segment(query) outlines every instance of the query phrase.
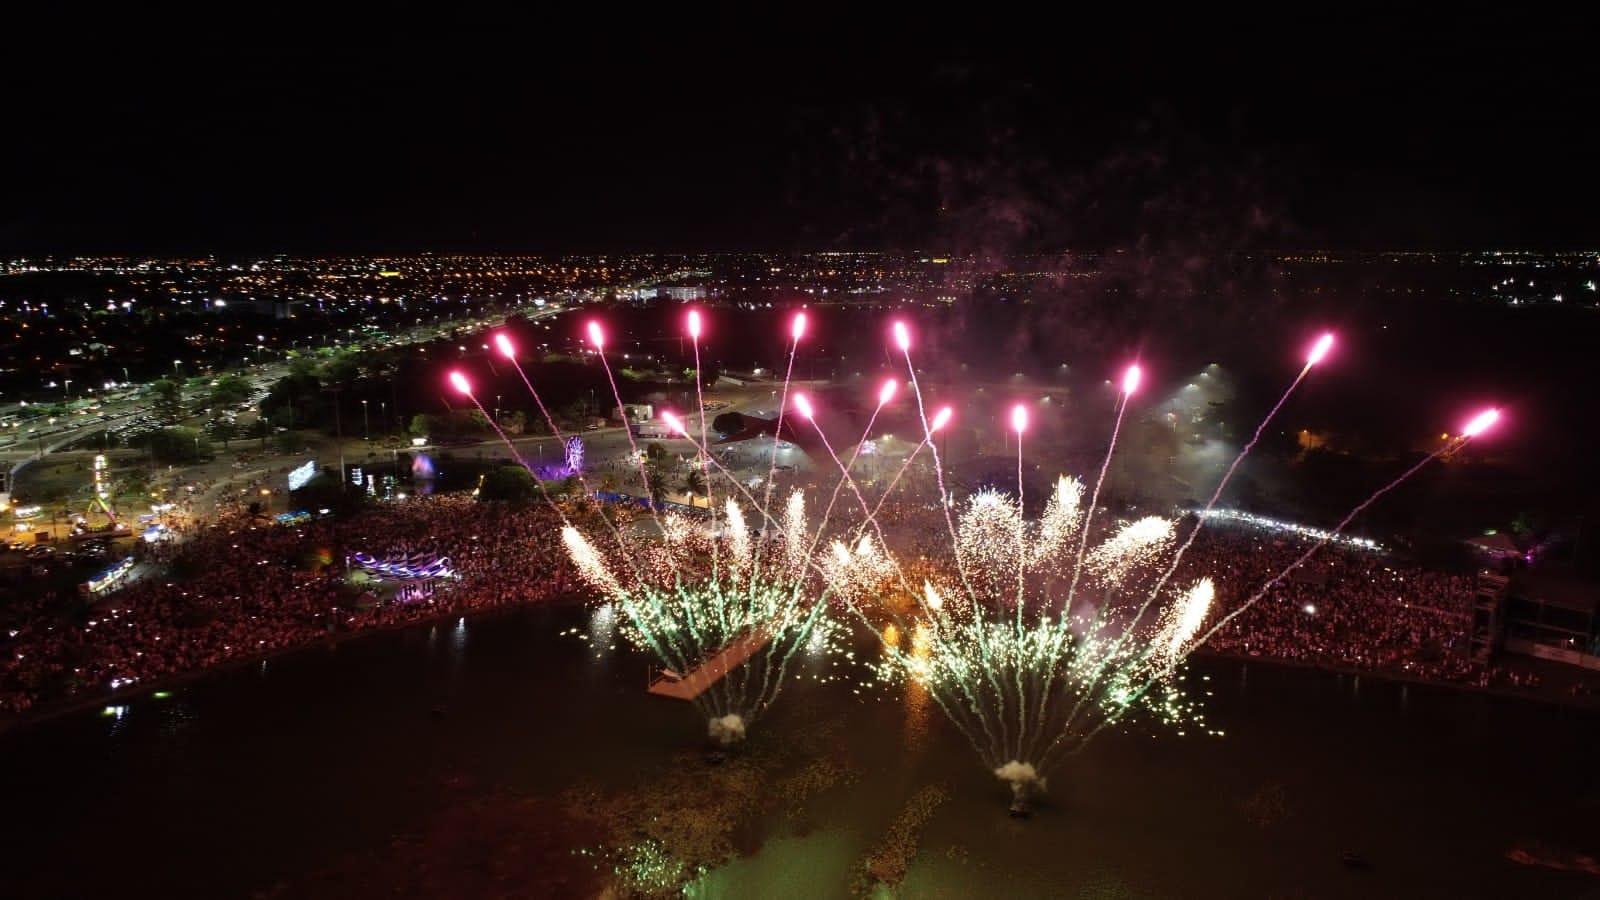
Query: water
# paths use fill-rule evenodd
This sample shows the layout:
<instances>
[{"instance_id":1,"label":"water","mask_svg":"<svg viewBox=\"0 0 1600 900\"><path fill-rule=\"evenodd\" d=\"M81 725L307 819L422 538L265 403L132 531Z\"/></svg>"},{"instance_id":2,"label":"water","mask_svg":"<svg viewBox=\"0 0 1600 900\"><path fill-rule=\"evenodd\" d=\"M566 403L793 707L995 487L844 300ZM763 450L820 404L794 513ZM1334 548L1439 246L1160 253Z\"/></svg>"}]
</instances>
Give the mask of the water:
<instances>
[{"instance_id":1,"label":"water","mask_svg":"<svg viewBox=\"0 0 1600 900\"><path fill-rule=\"evenodd\" d=\"M928 820L901 896L1266 897L1571 897L1600 895L1600 878L1512 862L1505 853L1519 846L1556 861L1600 852L1600 718L1550 707L1268 666L1207 660L1194 675L1210 677L1209 718L1225 738L1111 735L1050 777L1051 801L1028 823L1004 816L1007 793L931 708L892 694L859 698L847 685L796 684L752 733L756 750L820 732L853 779L813 796L799 820L770 816L740 843L746 854L696 886L704 897L846 897L852 871L919 787L943 783L950 797ZM8 836L0 846L5 896L84 897L141 894L188 897L340 895L310 875L382 852L398 837L466 827L462 840L493 856L499 826L472 830L490 815L471 804L484 796L553 797L577 782L623 792L703 740L704 726L686 706L644 694L645 662L626 651L595 658L590 644L556 632L575 627L602 643L610 625L587 610L565 607L442 622L273 659L175 689L170 698L134 698L120 715L82 712L0 738L0 787ZM475 871L442 874L424 894L474 897ZM512 895L559 896L549 885L525 884ZM1346 851L1359 855L1363 869L1340 862Z\"/></svg>"}]
</instances>

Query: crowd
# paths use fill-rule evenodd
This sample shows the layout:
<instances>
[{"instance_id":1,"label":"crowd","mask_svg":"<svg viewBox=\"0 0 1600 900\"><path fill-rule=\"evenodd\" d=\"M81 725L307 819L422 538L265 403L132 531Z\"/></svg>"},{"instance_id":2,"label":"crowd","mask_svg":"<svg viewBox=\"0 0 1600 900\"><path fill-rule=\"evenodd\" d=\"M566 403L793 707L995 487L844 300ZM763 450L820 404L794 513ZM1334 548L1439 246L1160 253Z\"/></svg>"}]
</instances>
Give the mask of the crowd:
<instances>
[{"instance_id":1,"label":"crowd","mask_svg":"<svg viewBox=\"0 0 1600 900\"><path fill-rule=\"evenodd\" d=\"M1486 685L1492 680L1522 687L1534 686L1526 677L1483 668L1465 654L1472 599L1474 576L1429 570L1382 552L1350 544L1329 544L1208 639L1209 651L1340 669L1372 671L1420 679ZM1312 543L1302 535L1217 519L1207 524L1187 553L1173 583L1186 585L1205 575L1213 578L1218 592L1206 628L1237 609L1298 559ZM889 538L904 553L935 558L948 555L947 528L935 504L897 499L885 506L881 521L895 523ZM1191 516L1178 524L1180 542L1196 521Z\"/></svg>"},{"instance_id":2,"label":"crowd","mask_svg":"<svg viewBox=\"0 0 1600 900\"><path fill-rule=\"evenodd\" d=\"M1485 673L1464 654L1473 590L1472 576L1430 571L1369 549L1328 546L1263 594L1256 603L1217 632L1207 644L1211 651L1345 669L1368 670L1431 680L1465 681L1478 679ZM1202 531L1185 561L1190 573L1210 575L1216 583L1218 616L1235 610L1301 556L1310 543L1305 539L1246 526L1212 524Z\"/></svg>"},{"instance_id":3,"label":"crowd","mask_svg":"<svg viewBox=\"0 0 1600 900\"><path fill-rule=\"evenodd\" d=\"M315 519L296 527L266 525L244 516L232 516L180 543L141 547L141 552L162 556L163 575L138 581L85 609L81 598L47 594L8 602L0 612L0 712L22 712L42 700L140 683L301 645L334 634L402 624L445 613L463 613L568 594L576 583L555 535L560 523L555 513L543 505L519 508L448 496L424 498L369 509L351 517ZM357 552L390 558L419 550L449 556L458 578L422 590L401 588L388 602L355 586L347 576L346 557Z\"/></svg>"},{"instance_id":4,"label":"crowd","mask_svg":"<svg viewBox=\"0 0 1600 900\"><path fill-rule=\"evenodd\" d=\"M86 609L78 597L45 596L13 600L0 611L0 712L20 712L43 700L149 681L305 644L326 636L561 596L578 587L558 536L557 512L541 503L523 507L481 502L459 495L425 497L291 526L269 525L240 511L177 542L140 548L164 574L142 579ZM1328 546L1212 637L1208 647L1218 652L1438 680L1482 682L1489 675L1463 654L1472 590L1472 577L1425 570L1372 550ZM1219 591L1213 620L1236 608L1303 552L1306 539L1246 525L1212 522L1191 550L1179 579L1209 574ZM418 553L449 558L456 578L435 583L391 586L374 595L350 579L348 559L356 551L387 559ZM946 530L937 506L894 500L882 513L900 535L921 536L900 552L936 554Z\"/></svg>"}]
</instances>

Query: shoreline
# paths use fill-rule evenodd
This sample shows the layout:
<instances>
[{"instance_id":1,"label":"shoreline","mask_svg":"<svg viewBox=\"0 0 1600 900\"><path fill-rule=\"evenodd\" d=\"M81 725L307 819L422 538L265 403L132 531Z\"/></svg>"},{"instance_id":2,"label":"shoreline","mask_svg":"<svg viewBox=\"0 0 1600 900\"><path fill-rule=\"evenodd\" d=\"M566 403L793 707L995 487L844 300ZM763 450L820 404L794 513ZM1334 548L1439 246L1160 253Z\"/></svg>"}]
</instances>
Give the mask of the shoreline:
<instances>
[{"instance_id":1,"label":"shoreline","mask_svg":"<svg viewBox=\"0 0 1600 900\"><path fill-rule=\"evenodd\" d=\"M273 659L321 648L330 649L348 641L433 624L452 617L488 618L541 605L566 606L584 604L570 593L554 600L521 602L470 612L441 610L417 620L337 633L317 640L225 662L216 666L163 676L151 682L123 688L102 695L66 698L40 709L0 719L0 740L10 733L99 706L104 707L200 681L214 675ZM1490 686L1486 687L1390 672L1321 664L1289 659L1224 652L1202 647L1193 652L1194 657L1247 664L1252 663L1343 676L1368 677L1395 683L1419 686L1590 712L1600 711L1600 696L1580 697Z\"/></svg>"},{"instance_id":2,"label":"shoreline","mask_svg":"<svg viewBox=\"0 0 1600 900\"><path fill-rule=\"evenodd\" d=\"M1313 663L1290 659L1233 653L1201 648L1190 655L1199 658L1245 663L1260 663L1278 667L1343 676L1368 677L1404 685L1414 685L1449 690L1455 692L1510 700L1533 702L1545 705L1591 712L1600 711L1600 696L1580 697L1562 694L1548 694L1538 690L1528 691L1496 686L1483 687L1460 682L1432 679L1401 673Z\"/></svg>"},{"instance_id":3,"label":"shoreline","mask_svg":"<svg viewBox=\"0 0 1600 900\"><path fill-rule=\"evenodd\" d=\"M0 718L0 739L11 732L25 730L41 723L99 706L114 706L118 703L203 680L209 677L269 660L320 648L330 649L346 642L380 634L433 624L452 617L491 617L542 605L562 606L573 605L563 598L552 601L525 601L469 612L442 610L412 621L339 632L304 643L232 660L210 667L162 676L154 680L91 697L85 696L68 697L22 714Z\"/></svg>"}]
</instances>

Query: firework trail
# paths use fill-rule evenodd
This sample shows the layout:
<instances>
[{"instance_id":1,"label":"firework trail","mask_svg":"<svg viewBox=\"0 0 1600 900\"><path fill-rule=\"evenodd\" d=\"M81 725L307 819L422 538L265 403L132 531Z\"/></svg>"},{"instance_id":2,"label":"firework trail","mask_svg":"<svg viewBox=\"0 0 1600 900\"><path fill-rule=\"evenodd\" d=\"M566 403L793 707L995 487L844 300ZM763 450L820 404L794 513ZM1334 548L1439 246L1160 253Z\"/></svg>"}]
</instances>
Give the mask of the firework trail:
<instances>
[{"instance_id":1,"label":"firework trail","mask_svg":"<svg viewBox=\"0 0 1600 900\"><path fill-rule=\"evenodd\" d=\"M1308 353L1306 362L1288 387L1258 425L1252 436L1235 457L1197 517L1196 524L1175 554L1168 568L1158 580L1145 605L1136 616L1140 616L1165 585L1204 526L1208 515L1213 508L1244 458L1253 450L1267 427L1314 366L1323 361L1333 347L1335 339L1333 333L1323 333Z\"/></svg>"},{"instance_id":2,"label":"firework trail","mask_svg":"<svg viewBox=\"0 0 1600 900\"><path fill-rule=\"evenodd\" d=\"M1325 533L1296 559L1272 577L1235 609L1226 614L1194 641L1194 647L1201 646L1230 622L1250 609L1277 585L1343 532L1358 516L1379 499L1404 483L1434 460L1457 451L1494 424L1500 418L1498 410L1491 409L1481 413L1471 421L1460 436L1443 447L1429 454L1391 481L1379 488L1355 507L1331 530ZM1121 720L1130 705L1106 718L1074 746L1073 752L1080 752L1094 736ZM1147 690L1151 684L1170 676L1182 659L1171 659L1139 691Z\"/></svg>"},{"instance_id":3,"label":"firework trail","mask_svg":"<svg viewBox=\"0 0 1600 900\"><path fill-rule=\"evenodd\" d=\"M808 397L803 394L795 395L795 407L802 417L810 421L833 462L840 471L841 477L836 483L823 514L823 520L827 521L844 486L848 485L857 499L864 516L870 516L870 509L857 484L850 473L871 433L872 428L884 406L894 394L893 381L888 381L880 391L878 403L870 417L861 439L857 443L848 462L842 461L834 449L825 432L815 418L815 411Z\"/></svg>"},{"instance_id":4,"label":"firework trail","mask_svg":"<svg viewBox=\"0 0 1600 900\"><path fill-rule=\"evenodd\" d=\"M930 444L930 437L926 436L916 445L890 481L874 506L868 519L875 522L878 514L885 502L908 470L921 450ZM947 407L936 413L932 430L937 431L950 418L950 411Z\"/></svg>"},{"instance_id":5,"label":"firework trail","mask_svg":"<svg viewBox=\"0 0 1600 900\"><path fill-rule=\"evenodd\" d=\"M587 326L588 337L595 347L611 388L619 410L625 409L617 384L604 351L604 333L599 323L591 320ZM651 486L645 461L639 450L631 429L625 422L623 430L630 447L631 454L637 463L648 505L660 528L660 519L656 509L655 491Z\"/></svg>"},{"instance_id":6,"label":"firework trail","mask_svg":"<svg viewBox=\"0 0 1600 900\"><path fill-rule=\"evenodd\" d=\"M494 342L498 351L512 364L545 420L555 440L560 443L565 441L565 437L517 358L515 346L508 334L502 332L494 335ZM599 517L604 521L619 546L627 546L627 541L610 517L603 514ZM574 473L586 496L593 497L597 494L589 484L582 470L578 469ZM552 500L536 472L529 470L539 487L542 497L548 502ZM513 443L500 431L502 440L506 442L514 457L521 461ZM556 506L557 511L565 521L565 512ZM454 385L456 373L452 373L451 380ZM461 385L457 384L457 389L461 390Z\"/></svg>"},{"instance_id":7,"label":"firework trail","mask_svg":"<svg viewBox=\"0 0 1600 900\"><path fill-rule=\"evenodd\" d=\"M537 476L498 424L477 399L468 380L464 374L458 371L453 371L447 376L453 388L468 398L508 448L513 460L537 480Z\"/></svg>"},{"instance_id":8,"label":"firework trail","mask_svg":"<svg viewBox=\"0 0 1600 900\"><path fill-rule=\"evenodd\" d=\"M1333 333L1323 333L1308 353L1306 361L1288 387L1260 422L1249 439L1234 458L1213 491L1184 542L1172 556L1170 563L1147 593L1146 599L1134 613L1128 627L1122 632L1124 641L1131 635L1151 605L1155 603L1204 526L1208 515L1215 505L1241 463L1254 448L1267 427L1311 370L1327 356L1334 343ZM1068 720L1069 727L1078 710L1074 709ZM1085 694L1092 693L1095 684L1091 683ZM1096 681L1103 672L1096 672Z\"/></svg>"},{"instance_id":9,"label":"firework trail","mask_svg":"<svg viewBox=\"0 0 1600 900\"><path fill-rule=\"evenodd\" d=\"M511 363L540 412L557 444L563 443L567 439L542 400L541 396L534 386L517 359L515 347L509 336L503 332L495 335L494 340L497 350ZM590 487L581 467L573 472L586 494L591 496L595 493Z\"/></svg>"},{"instance_id":10,"label":"firework trail","mask_svg":"<svg viewBox=\"0 0 1600 900\"><path fill-rule=\"evenodd\" d=\"M1116 447L1123 418L1133 395L1141 384L1143 370L1136 364L1129 367L1125 372L1112 432L1106 453L1093 489L1081 534L1076 560L1073 567L1073 575L1066 601L1066 611L1070 612L1082 570L1090 523L1098 504L1098 499Z\"/></svg>"},{"instance_id":11,"label":"firework trail","mask_svg":"<svg viewBox=\"0 0 1600 900\"><path fill-rule=\"evenodd\" d=\"M686 328L690 335L694 350L694 365L697 408L700 419L701 431L701 449L697 459L705 460L707 456L705 448L709 446L707 435L707 418L702 386L702 374L700 352L700 338L702 331L701 315L698 310L691 309L686 316ZM710 473L706 472L705 483L707 502L713 531L717 529L716 506ZM713 544L712 551L713 573L717 569L720 555L718 546ZM706 467L702 464L703 472Z\"/></svg>"},{"instance_id":12,"label":"firework trail","mask_svg":"<svg viewBox=\"0 0 1600 900\"><path fill-rule=\"evenodd\" d=\"M1019 439L1018 487L1014 497L983 490L963 502L958 522L941 479L939 486L954 572L947 577L932 573L922 584L910 619L885 605L847 607L882 642L882 659L874 666L880 681L906 681L920 686L970 742L993 773L1013 789L1014 810L1025 810L1029 796L1044 789L1047 773L1065 750L1080 750L1095 735L1138 710L1178 729L1209 730L1198 707L1175 683L1176 672L1189 655L1333 538L1328 534L1245 603L1207 629L1217 592L1210 578L1200 578L1169 597L1163 590L1177 569L1172 553L1177 523L1152 516L1119 525L1091 542L1090 530L1130 398L1138 390L1142 372L1135 365L1124 376L1110 444L1084 508L1084 484L1063 477L1038 520L1025 517L1022 443L1027 425L1026 407L1012 409L1011 426ZM1104 595L1100 619L1119 596L1163 608L1153 621L1112 615L1113 628L1074 628L1070 598L1081 586ZM1334 529L1336 535L1365 510L1436 457L1456 449L1495 421L1492 411L1472 420L1459 440L1422 461L1363 501ZM1333 340L1325 335L1297 377L1223 476L1225 483L1312 366L1321 361ZM900 648L899 635L920 634L916 656ZM897 322L894 339L905 353L910 336ZM1057 580L1070 581L1066 599L1052 593ZM919 413L927 420L918 390ZM1193 543L1191 530L1181 549Z\"/></svg>"},{"instance_id":13,"label":"firework trail","mask_svg":"<svg viewBox=\"0 0 1600 900\"><path fill-rule=\"evenodd\" d=\"M880 546L887 546L882 530L850 472L864 445L880 412L894 394L894 381L885 382L878 396L878 403L848 463L841 460L815 416L815 411L805 394L796 394L795 405L801 416L811 422L830 457L840 472L840 479L836 482L822 517L822 522L807 553L814 553L830 517L842 488L848 483L861 508L864 518L850 539L836 544L836 549L846 550L859 539L861 530L870 525L874 528ZM897 560L891 556L887 559L908 594L912 591ZM893 490L892 482L881 501Z\"/></svg>"},{"instance_id":14,"label":"firework trail","mask_svg":"<svg viewBox=\"0 0 1600 900\"><path fill-rule=\"evenodd\" d=\"M967 578L954 523L950 509L951 505L943 474L943 468L936 444L932 440L934 429L927 418L923 398L910 354L911 339L908 326L902 321L895 321L892 326L894 338L905 359L914 395L917 401L919 420L923 427L925 440L932 454L937 485L942 509L952 544L956 548L955 563L962 582L973 602L977 602ZM948 406L939 414L948 420Z\"/></svg>"},{"instance_id":15,"label":"firework trail","mask_svg":"<svg viewBox=\"0 0 1600 900\"><path fill-rule=\"evenodd\" d=\"M764 487L763 499L757 510L764 518L764 527L770 527L772 520L768 514L770 508L773 483L776 473L777 459L785 413L788 405L788 399L794 364L799 344L807 329L808 320L805 312L797 312L791 321L791 344L778 408L768 473ZM759 553L755 561L758 567L760 562Z\"/></svg>"},{"instance_id":16,"label":"firework trail","mask_svg":"<svg viewBox=\"0 0 1600 900\"><path fill-rule=\"evenodd\" d=\"M692 686L682 692L706 719L709 738L725 746L743 740L750 725L778 698L799 648L832 645L837 625L827 614L830 597L842 597L857 605L865 600L864 591L879 583L884 554L865 544L852 550L835 541L827 554L816 553L826 519L812 535L805 522L804 495L793 493L781 518L770 514L771 477L761 503L706 449L702 398L702 440L697 443L683 420L669 411L661 415L666 424L721 473L750 504L750 512L780 527L763 529L752 536L743 507L730 496L723 511L726 527L708 529L671 511L658 517L660 539L631 545L621 542L609 554L570 524L563 531L563 541L581 576L621 614L621 632L631 644L652 654L669 674L663 677ZM796 346L804 330L803 314L792 331ZM620 573L617 562L637 566L631 575ZM603 337L593 325L590 336L599 347ZM771 554L772 565L760 565L763 553ZM697 321L690 332L698 340Z\"/></svg>"},{"instance_id":17,"label":"firework trail","mask_svg":"<svg viewBox=\"0 0 1600 900\"><path fill-rule=\"evenodd\" d=\"M1025 511L1023 463L1023 436L1028 424L1028 414L1025 406L1019 404L1013 407L1011 415L1011 423L1017 439L1017 488L1018 508ZM1022 610L1024 605L1026 561L1026 533L1020 516L1017 531L1017 593L1015 601L1017 612L1017 626L1021 628Z\"/></svg>"}]
</instances>

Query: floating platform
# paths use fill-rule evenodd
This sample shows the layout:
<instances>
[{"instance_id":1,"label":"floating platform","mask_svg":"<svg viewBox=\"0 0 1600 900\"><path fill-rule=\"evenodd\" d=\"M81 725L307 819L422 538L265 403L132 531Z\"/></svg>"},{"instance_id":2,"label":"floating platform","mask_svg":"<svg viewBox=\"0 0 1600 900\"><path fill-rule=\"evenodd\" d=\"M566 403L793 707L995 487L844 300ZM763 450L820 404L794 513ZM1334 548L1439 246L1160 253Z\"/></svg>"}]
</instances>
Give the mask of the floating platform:
<instances>
[{"instance_id":1,"label":"floating platform","mask_svg":"<svg viewBox=\"0 0 1600 900\"><path fill-rule=\"evenodd\" d=\"M770 635L763 631L756 631L733 642L689 672L681 675L673 674L664 674L653 681L648 688L648 693L683 700L693 700L764 647L771 640Z\"/></svg>"}]
</instances>

